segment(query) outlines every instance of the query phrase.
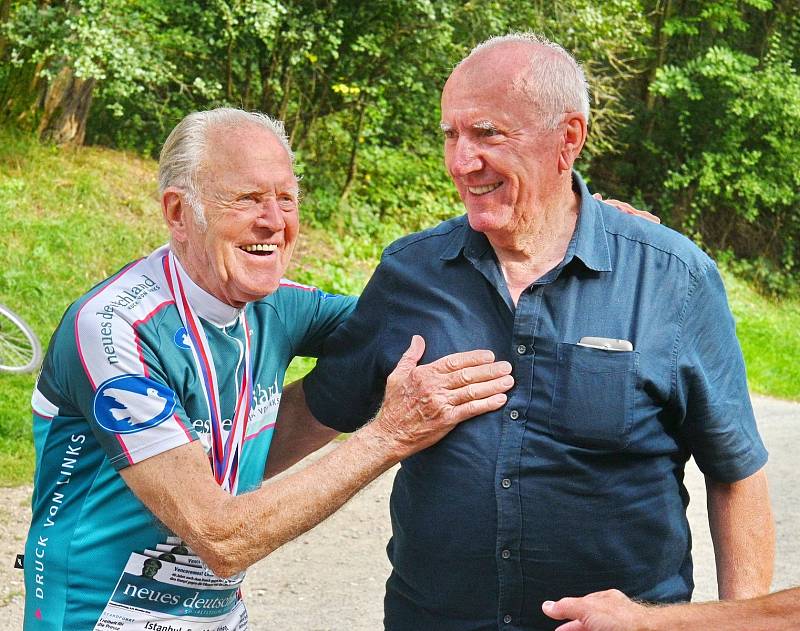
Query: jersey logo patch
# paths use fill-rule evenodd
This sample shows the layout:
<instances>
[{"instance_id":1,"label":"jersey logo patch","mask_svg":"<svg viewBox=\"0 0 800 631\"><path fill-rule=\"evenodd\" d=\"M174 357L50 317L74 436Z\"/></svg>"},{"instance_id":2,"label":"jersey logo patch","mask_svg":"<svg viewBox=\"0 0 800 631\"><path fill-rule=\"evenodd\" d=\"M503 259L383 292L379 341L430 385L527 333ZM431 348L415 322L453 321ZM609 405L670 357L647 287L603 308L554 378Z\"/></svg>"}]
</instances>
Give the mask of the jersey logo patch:
<instances>
[{"instance_id":1,"label":"jersey logo patch","mask_svg":"<svg viewBox=\"0 0 800 631\"><path fill-rule=\"evenodd\" d=\"M171 417L176 405L176 395L165 386L142 375L120 375L107 380L98 389L95 395L93 407L96 420L106 430L120 434L135 433L158 425Z\"/></svg>"},{"instance_id":2,"label":"jersey logo patch","mask_svg":"<svg viewBox=\"0 0 800 631\"><path fill-rule=\"evenodd\" d=\"M186 330L184 327L180 327L176 332L174 336L174 342L177 347L184 350L190 350L190 339Z\"/></svg>"}]
</instances>

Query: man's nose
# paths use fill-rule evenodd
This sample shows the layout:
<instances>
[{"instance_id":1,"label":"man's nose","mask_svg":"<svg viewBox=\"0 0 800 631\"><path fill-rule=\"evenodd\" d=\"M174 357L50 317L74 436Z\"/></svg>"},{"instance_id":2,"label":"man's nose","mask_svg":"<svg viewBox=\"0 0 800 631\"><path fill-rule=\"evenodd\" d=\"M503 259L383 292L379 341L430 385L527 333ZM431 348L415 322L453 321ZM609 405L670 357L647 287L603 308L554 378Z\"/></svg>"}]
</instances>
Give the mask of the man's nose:
<instances>
[{"instance_id":1,"label":"man's nose","mask_svg":"<svg viewBox=\"0 0 800 631\"><path fill-rule=\"evenodd\" d=\"M276 198L270 197L261 201L258 206L257 226L266 228L274 232L280 232L286 225L282 210Z\"/></svg>"},{"instance_id":2,"label":"man's nose","mask_svg":"<svg viewBox=\"0 0 800 631\"><path fill-rule=\"evenodd\" d=\"M457 139L453 148L449 167L453 176L460 177L478 171L482 168L483 163L475 144L469 139L462 136Z\"/></svg>"}]
</instances>

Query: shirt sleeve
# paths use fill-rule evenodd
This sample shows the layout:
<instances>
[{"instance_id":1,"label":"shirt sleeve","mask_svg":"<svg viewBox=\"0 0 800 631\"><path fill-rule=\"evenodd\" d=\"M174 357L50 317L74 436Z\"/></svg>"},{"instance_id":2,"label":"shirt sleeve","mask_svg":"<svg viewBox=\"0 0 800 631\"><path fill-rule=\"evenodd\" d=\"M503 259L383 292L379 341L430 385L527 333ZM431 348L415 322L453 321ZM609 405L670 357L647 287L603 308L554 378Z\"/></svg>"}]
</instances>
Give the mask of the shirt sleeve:
<instances>
[{"instance_id":1,"label":"shirt sleeve","mask_svg":"<svg viewBox=\"0 0 800 631\"><path fill-rule=\"evenodd\" d=\"M320 357L314 369L303 381L307 405L316 418L322 423L341 432L350 432L365 424L375 415L382 401L386 379L392 367L383 346L385 331L394 293L390 274L386 263L382 262L376 270L360 298L352 315L324 341Z\"/></svg>"},{"instance_id":2,"label":"shirt sleeve","mask_svg":"<svg viewBox=\"0 0 800 631\"><path fill-rule=\"evenodd\" d=\"M758 432L748 392L744 362L722 280L714 263L710 263L692 281L681 320L674 359L674 388L677 405L683 416L682 432L701 471L717 482L732 482L743 479L756 472L766 463L767 453Z\"/></svg>"},{"instance_id":3,"label":"shirt sleeve","mask_svg":"<svg viewBox=\"0 0 800 631\"><path fill-rule=\"evenodd\" d=\"M53 391L57 388L66 404L64 412L85 418L115 469L121 469L168 450L195 440L197 436L191 427L178 395L169 384L166 372L159 359L159 352L140 336L136 324L126 319L120 311L99 311L92 299L75 311L74 323L65 319L53 342L60 345L51 362L44 367L41 381L43 390Z\"/></svg>"},{"instance_id":4,"label":"shirt sleeve","mask_svg":"<svg viewBox=\"0 0 800 631\"><path fill-rule=\"evenodd\" d=\"M283 280L281 290L287 297L288 310L284 315L284 320L294 355L308 357L319 357L323 347L323 343L331 333L345 321L356 306L356 297L327 293L317 288Z\"/></svg>"}]
</instances>

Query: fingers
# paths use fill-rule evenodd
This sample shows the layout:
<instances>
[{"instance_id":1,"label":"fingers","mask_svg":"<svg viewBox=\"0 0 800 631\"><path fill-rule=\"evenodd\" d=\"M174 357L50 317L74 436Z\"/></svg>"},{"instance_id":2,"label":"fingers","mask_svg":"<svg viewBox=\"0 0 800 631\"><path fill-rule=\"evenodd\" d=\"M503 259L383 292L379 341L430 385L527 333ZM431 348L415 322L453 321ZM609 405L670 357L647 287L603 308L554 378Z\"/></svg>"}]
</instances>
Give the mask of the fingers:
<instances>
[{"instance_id":1,"label":"fingers","mask_svg":"<svg viewBox=\"0 0 800 631\"><path fill-rule=\"evenodd\" d=\"M442 382L445 387L456 389L470 384L488 381L500 378L511 374L512 370L511 364L506 361L500 361L498 362L487 363L474 366L469 366L443 375Z\"/></svg>"},{"instance_id":2,"label":"fingers","mask_svg":"<svg viewBox=\"0 0 800 631\"><path fill-rule=\"evenodd\" d=\"M507 398L505 394L499 393L486 398L470 400L462 404L453 406L451 410L450 417L451 422L455 424L479 415L494 411L505 405Z\"/></svg>"},{"instance_id":3,"label":"fingers","mask_svg":"<svg viewBox=\"0 0 800 631\"><path fill-rule=\"evenodd\" d=\"M660 218L653 214L645 210L641 210L637 209L631 205L629 203L614 199L608 199L604 200L599 193L596 193L591 196L595 199L602 201L614 207L624 213L641 217L655 223L661 223Z\"/></svg>"},{"instance_id":4,"label":"fingers","mask_svg":"<svg viewBox=\"0 0 800 631\"><path fill-rule=\"evenodd\" d=\"M482 349L465 352L455 353L441 358L431 363L429 367L439 373L451 373L466 368L490 363L494 361L494 352Z\"/></svg>"},{"instance_id":5,"label":"fingers","mask_svg":"<svg viewBox=\"0 0 800 631\"><path fill-rule=\"evenodd\" d=\"M497 394L501 394L507 392L514 384L514 380L511 375L507 374L497 378L470 383L464 386L451 390L448 394L448 398L451 405L456 406L475 400L487 399Z\"/></svg>"}]
</instances>

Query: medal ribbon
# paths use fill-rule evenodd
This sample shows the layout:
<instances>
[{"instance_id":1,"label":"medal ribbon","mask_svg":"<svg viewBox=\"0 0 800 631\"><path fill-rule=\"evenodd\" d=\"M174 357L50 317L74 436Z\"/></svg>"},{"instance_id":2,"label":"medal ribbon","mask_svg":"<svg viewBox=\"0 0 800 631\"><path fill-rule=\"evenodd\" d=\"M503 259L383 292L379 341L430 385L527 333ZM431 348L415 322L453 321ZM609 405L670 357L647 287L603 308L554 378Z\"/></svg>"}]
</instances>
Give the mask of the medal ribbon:
<instances>
[{"instance_id":1,"label":"medal ribbon","mask_svg":"<svg viewBox=\"0 0 800 631\"><path fill-rule=\"evenodd\" d=\"M167 282L182 321L190 340L190 347L200 379L202 390L209 409L211 436L211 459L212 469L216 482L229 493L236 494L238 486L238 468L250 409L252 394L251 342L244 309L242 309L238 318L243 328L245 341L244 368L236 399L236 404L231 429L227 433L223 431L219 397L218 379L209 343L198 317L186 297L181 276L186 274L175 260L174 254L170 251L164 262Z\"/></svg>"}]
</instances>

